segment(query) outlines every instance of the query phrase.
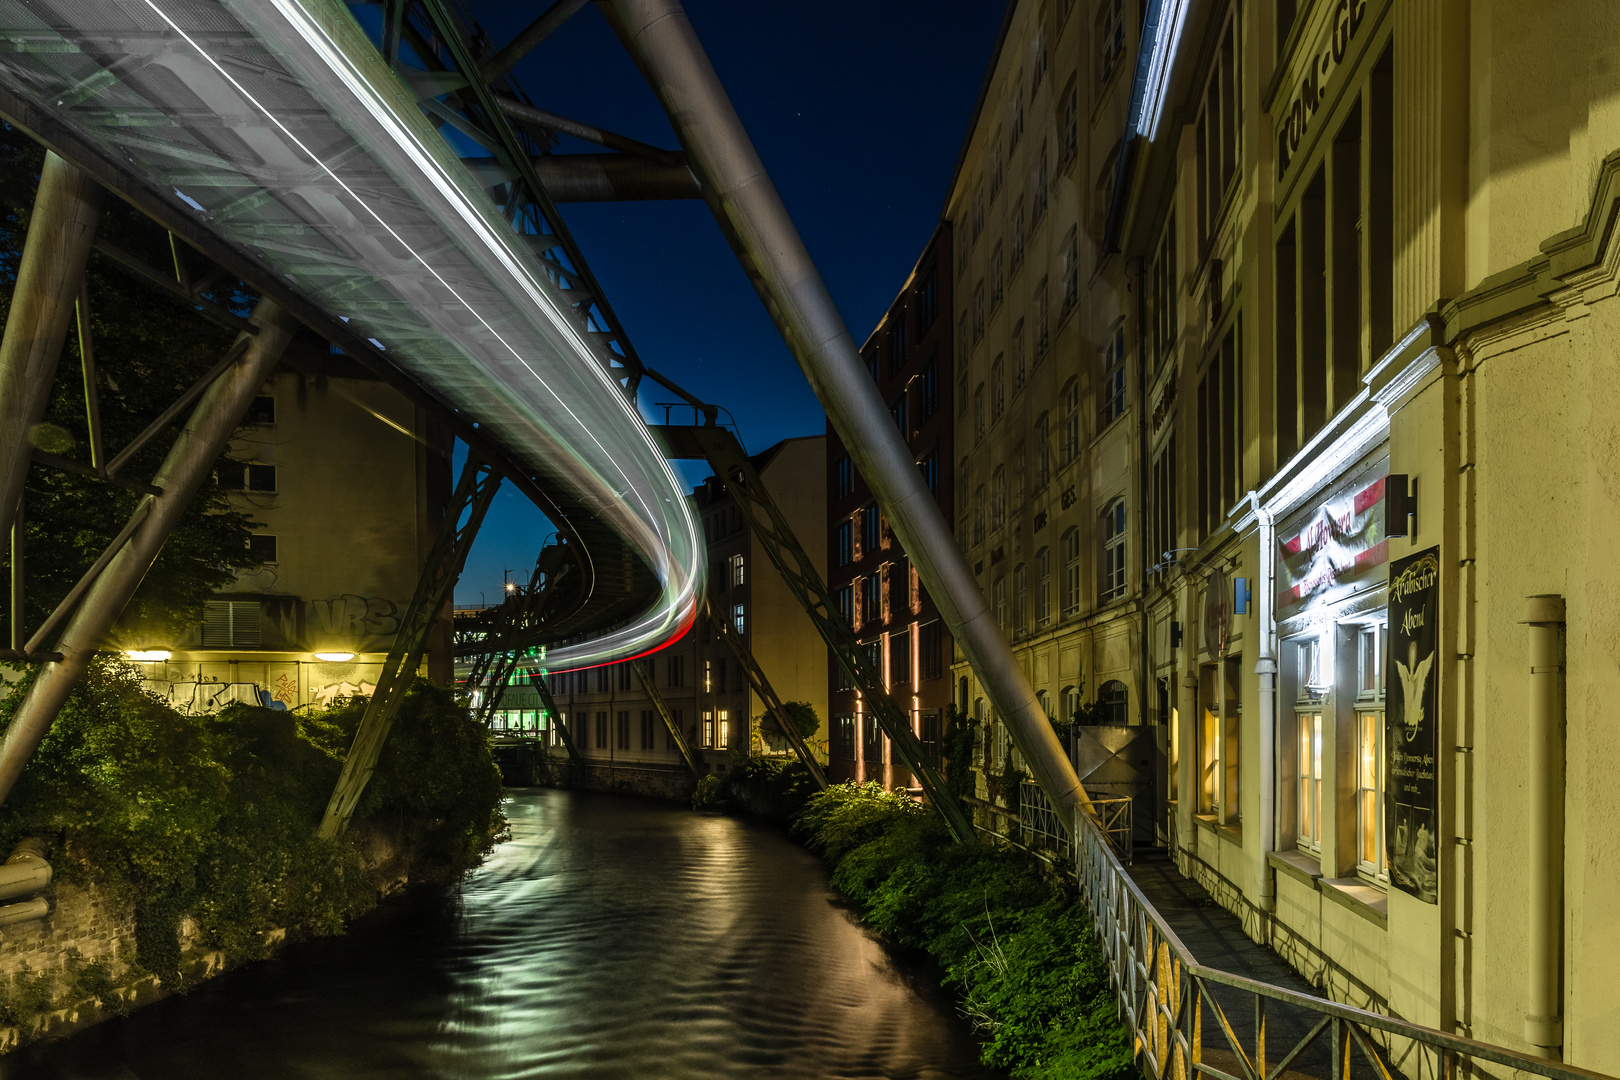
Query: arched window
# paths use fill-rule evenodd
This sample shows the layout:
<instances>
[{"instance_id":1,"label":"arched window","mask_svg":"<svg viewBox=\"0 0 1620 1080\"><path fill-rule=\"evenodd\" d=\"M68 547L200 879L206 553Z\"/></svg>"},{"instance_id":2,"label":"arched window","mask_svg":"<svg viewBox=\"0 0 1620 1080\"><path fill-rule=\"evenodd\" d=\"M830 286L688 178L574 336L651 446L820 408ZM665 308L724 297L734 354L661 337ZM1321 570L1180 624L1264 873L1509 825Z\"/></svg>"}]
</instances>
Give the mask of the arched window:
<instances>
[{"instance_id":1,"label":"arched window","mask_svg":"<svg viewBox=\"0 0 1620 1080\"><path fill-rule=\"evenodd\" d=\"M1038 629L1047 627L1052 621L1051 566L1050 549L1042 548L1036 554L1036 625Z\"/></svg>"},{"instance_id":2,"label":"arched window","mask_svg":"<svg viewBox=\"0 0 1620 1080\"><path fill-rule=\"evenodd\" d=\"M1080 700L1080 693L1078 687L1072 685L1064 687L1062 693L1063 717L1066 722L1074 723L1081 719Z\"/></svg>"},{"instance_id":3,"label":"arched window","mask_svg":"<svg viewBox=\"0 0 1620 1080\"><path fill-rule=\"evenodd\" d=\"M1013 617L1012 629L1015 637L1021 637L1027 629L1027 566L1021 563L1015 567L1013 575Z\"/></svg>"},{"instance_id":4,"label":"arched window","mask_svg":"<svg viewBox=\"0 0 1620 1080\"><path fill-rule=\"evenodd\" d=\"M1128 689L1122 681L1110 680L1103 683L1099 689L1097 701L1097 723L1122 726L1128 724Z\"/></svg>"},{"instance_id":5,"label":"arched window","mask_svg":"<svg viewBox=\"0 0 1620 1080\"><path fill-rule=\"evenodd\" d=\"M1006 523L1007 507L1007 485L1006 470L1004 466L996 466L992 476L991 507L991 521L990 526L992 531L1001 529Z\"/></svg>"},{"instance_id":6,"label":"arched window","mask_svg":"<svg viewBox=\"0 0 1620 1080\"><path fill-rule=\"evenodd\" d=\"M1072 528L1064 534L1062 539L1064 560L1062 591L1062 613L1064 617L1070 617L1077 613L1080 607L1080 535L1078 529Z\"/></svg>"},{"instance_id":7,"label":"arched window","mask_svg":"<svg viewBox=\"0 0 1620 1080\"><path fill-rule=\"evenodd\" d=\"M1049 693L1045 690L1041 690L1037 692L1037 702L1044 716L1050 720L1052 717L1050 706L1050 698Z\"/></svg>"},{"instance_id":8,"label":"arched window","mask_svg":"<svg viewBox=\"0 0 1620 1080\"><path fill-rule=\"evenodd\" d=\"M1102 542L1100 576L1100 599L1105 603L1123 596L1126 590L1126 504L1121 498L1112 503L1105 512L1102 521Z\"/></svg>"},{"instance_id":9,"label":"arched window","mask_svg":"<svg viewBox=\"0 0 1620 1080\"><path fill-rule=\"evenodd\" d=\"M998 576L993 583L993 602L995 618L998 626L1005 634L1008 629L1007 593L1005 576Z\"/></svg>"}]
</instances>

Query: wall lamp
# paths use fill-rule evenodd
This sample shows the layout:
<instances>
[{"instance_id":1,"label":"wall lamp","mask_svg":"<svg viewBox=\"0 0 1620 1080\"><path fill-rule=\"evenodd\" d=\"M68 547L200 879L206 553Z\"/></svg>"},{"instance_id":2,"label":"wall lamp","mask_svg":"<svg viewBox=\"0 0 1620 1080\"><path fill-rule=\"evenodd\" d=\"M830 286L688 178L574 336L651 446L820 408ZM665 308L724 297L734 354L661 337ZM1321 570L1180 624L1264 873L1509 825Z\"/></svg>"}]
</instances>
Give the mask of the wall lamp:
<instances>
[{"instance_id":1,"label":"wall lamp","mask_svg":"<svg viewBox=\"0 0 1620 1080\"><path fill-rule=\"evenodd\" d=\"M127 651L125 655L129 659L136 662L161 662L170 660L173 654L170 650L159 648L142 648Z\"/></svg>"},{"instance_id":2,"label":"wall lamp","mask_svg":"<svg viewBox=\"0 0 1620 1080\"><path fill-rule=\"evenodd\" d=\"M352 652L344 651L332 651L330 652L317 652L313 653L315 659L327 662L335 662L339 663L353 660L356 654Z\"/></svg>"}]
</instances>

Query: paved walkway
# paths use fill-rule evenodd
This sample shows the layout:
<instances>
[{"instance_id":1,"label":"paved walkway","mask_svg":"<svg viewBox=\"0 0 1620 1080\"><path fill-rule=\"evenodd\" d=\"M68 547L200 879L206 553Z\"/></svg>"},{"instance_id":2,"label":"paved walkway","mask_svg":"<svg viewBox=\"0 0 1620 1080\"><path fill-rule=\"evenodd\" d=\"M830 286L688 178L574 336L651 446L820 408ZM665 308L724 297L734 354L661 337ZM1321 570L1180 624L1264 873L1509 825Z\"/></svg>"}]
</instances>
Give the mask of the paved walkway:
<instances>
[{"instance_id":1,"label":"paved walkway","mask_svg":"<svg viewBox=\"0 0 1620 1080\"><path fill-rule=\"evenodd\" d=\"M1179 874L1166 852L1138 848L1129 875L1200 964L1317 997L1324 996L1272 950L1249 939L1238 917L1218 905L1201 885ZM1269 1071L1315 1024L1320 1017L1308 1010L1269 1002L1267 1010L1267 1058ZM1255 995L1231 988L1213 987L1214 995L1247 1055L1254 1049ZM1209 1064L1240 1076L1228 1042L1214 1018L1206 1011L1202 1041ZM1331 1050L1326 1032L1290 1066L1289 1072L1321 1077L1330 1075ZM1366 1061L1353 1054L1352 1076L1368 1075Z\"/></svg>"}]
</instances>

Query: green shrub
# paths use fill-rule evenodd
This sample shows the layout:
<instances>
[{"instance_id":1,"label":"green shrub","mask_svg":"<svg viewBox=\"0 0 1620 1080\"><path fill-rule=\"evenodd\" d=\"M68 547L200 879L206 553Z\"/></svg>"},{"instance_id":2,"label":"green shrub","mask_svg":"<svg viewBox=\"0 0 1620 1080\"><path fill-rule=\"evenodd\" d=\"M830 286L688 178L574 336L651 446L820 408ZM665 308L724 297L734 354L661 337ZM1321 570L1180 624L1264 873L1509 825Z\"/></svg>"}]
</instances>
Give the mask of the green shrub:
<instances>
[{"instance_id":1,"label":"green shrub","mask_svg":"<svg viewBox=\"0 0 1620 1080\"><path fill-rule=\"evenodd\" d=\"M718 776L711 774L706 774L699 778L695 786L691 801L693 809L702 809L714 807L721 799L723 792L723 783Z\"/></svg>"},{"instance_id":2,"label":"green shrub","mask_svg":"<svg viewBox=\"0 0 1620 1080\"><path fill-rule=\"evenodd\" d=\"M808 769L794 757L754 755L746 758L727 771L722 784L724 800L754 817L784 825L790 824L803 809L807 801L817 790Z\"/></svg>"},{"instance_id":3,"label":"green shrub","mask_svg":"<svg viewBox=\"0 0 1620 1080\"><path fill-rule=\"evenodd\" d=\"M941 965L982 1037L983 1062L1022 1080L1124 1080L1134 1073L1129 1040L1119 1023L1103 957L1093 935L1090 918L1072 894L1051 881L1033 858L1014 850L954 843L938 817L902 794L883 791L878 785L842 784L811 797L795 829L833 865L832 883L861 909L871 928L898 946L927 953Z\"/></svg>"}]
</instances>

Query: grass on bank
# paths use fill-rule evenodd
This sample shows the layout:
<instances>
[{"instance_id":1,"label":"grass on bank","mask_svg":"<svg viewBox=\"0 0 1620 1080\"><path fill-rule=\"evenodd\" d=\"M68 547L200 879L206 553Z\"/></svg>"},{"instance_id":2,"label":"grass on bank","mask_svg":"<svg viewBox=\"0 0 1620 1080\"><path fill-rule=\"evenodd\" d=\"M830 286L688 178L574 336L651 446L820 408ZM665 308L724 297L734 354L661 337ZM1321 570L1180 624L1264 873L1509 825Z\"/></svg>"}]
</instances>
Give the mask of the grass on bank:
<instances>
[{"instance_id":1,"label":"grass on bank","mask_svg":"<svg viewBox=\"0 0 1620 1080\"><path fill-rule=\"evenodd\" d=\"M0 859L23 836L43 839L58 880L95 883L114 899L132 904L136 915L134 965L172 986L181 982L181 921L188 916L196 921L200 943L241 961L267 953L267 931L285 928L293 937L339 933L350 919L374 907L382 891L405 870L413 880L447 879L477 862L501 833L501 780L485 732L447 690L420 681L409 690L347 836L324 841L314 834L364 710L364 699L349 699L321 712L290 712L238 705L212 715L186 715L148 692L135 668L116 660L99 660L81 680L0 810ZM62 974L54 991L44 989L50 973L28 974L0 1004L0 1022L13 1022L106 977L104 965L81 965ZM25 678L0 704L0 726L8 725L29 683Z\"/></svg>"}]
</instances>

